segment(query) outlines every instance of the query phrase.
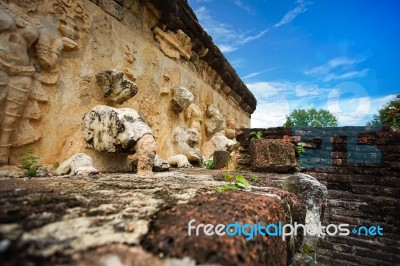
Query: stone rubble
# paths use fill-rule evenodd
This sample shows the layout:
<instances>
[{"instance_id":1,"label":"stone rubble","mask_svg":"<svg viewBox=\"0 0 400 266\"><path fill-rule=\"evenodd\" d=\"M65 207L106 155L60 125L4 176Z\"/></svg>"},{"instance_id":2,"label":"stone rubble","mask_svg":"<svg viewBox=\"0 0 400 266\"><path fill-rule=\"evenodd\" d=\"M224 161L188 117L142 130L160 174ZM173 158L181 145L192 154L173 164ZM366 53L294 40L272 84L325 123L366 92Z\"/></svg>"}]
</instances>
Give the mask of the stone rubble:
<instances>
[{"instance_id":1,"label":"stone rubble","mask_svg":"<svg viewBox=\"0 0 400 266\"><path fill-rule=\"evenodd\" d=\"M70 158L64 162L56 169L55 174L58 175L65 175L69 174L70 176L81 175L92 175L97 174L100 172L98 170L93 167L93 162L91 157L83 153L78 153Z\"/></svg>"}]
</instances>

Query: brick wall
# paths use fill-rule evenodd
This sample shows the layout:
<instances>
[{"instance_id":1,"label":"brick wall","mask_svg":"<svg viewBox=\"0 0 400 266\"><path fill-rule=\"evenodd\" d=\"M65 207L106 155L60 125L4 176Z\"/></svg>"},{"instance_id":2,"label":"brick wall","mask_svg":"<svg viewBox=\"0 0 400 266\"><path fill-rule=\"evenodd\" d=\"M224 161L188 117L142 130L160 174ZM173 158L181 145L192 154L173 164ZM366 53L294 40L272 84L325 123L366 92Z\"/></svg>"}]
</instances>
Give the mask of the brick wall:
<instances>
[{"instance_id":1,"label":"brick wall","mask_svg":"<svg viewBox=\"0 0 400 266\"><path fill-rule=\"evenodd\" d=\"M317 249L317 260L319 264L326 265L394 265L400 263L400 132L393 132L389 128L357 127L323 128L307 128L289 129L280 127L265 129L239 129L237 139L240 145L237 163L240 168L249 169L251 160L249 153L250 133L262 131L265 139L283 139L297 145L302 143L305 147L305 151L299 161L302 171L314 176L328 187L328 200L323 219L323 224L329 224L348 223L352 229L361 225L368 226L375 226L379 225L384 228L384 236L360 236L352 234L348 236L327 236L319 241Z\"/></svg>"}]
</instances>

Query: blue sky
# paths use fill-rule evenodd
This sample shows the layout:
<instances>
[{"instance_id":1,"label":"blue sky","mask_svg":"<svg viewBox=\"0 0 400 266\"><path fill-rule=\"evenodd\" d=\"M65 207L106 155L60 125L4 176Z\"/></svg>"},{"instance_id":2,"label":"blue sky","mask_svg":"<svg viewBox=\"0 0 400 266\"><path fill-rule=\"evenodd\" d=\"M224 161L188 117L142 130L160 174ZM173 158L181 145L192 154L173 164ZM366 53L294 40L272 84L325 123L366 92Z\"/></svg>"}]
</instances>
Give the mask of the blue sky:
<instances>
[{"instance_id":1,"label":"blue sky","mask_svg":"<svg viewBox=\"0 0 400 266\"><path fill-rule=\"evenodd\" d=\"M400 93L400 1L380 0L337 0L333 1L309 0L188 0L201 24L228 59L239 75L256 97L258 101L257 109L252 116L252 127L266 127L281 126L289 112L298 108L308 109L313 107L328 109L339 118L339 125L365 125L383 104L391 100L396 93Z\"/></svg>"}]
</instances>

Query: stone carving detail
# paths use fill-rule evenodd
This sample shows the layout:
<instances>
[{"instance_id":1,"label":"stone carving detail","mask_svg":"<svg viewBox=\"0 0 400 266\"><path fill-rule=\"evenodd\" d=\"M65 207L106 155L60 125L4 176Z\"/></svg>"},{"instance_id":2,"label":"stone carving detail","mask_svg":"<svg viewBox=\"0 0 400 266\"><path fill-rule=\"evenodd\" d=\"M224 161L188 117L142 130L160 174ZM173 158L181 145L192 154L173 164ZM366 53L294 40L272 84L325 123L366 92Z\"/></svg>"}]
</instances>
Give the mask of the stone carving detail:
<instances>
[{"instance_id":1,"label":"stone carving detail","mask_svg":"<svg viewBox=\"0 0 400 266\"><path fill-rule=\"evenodd\" d=\"M170 68L166 68L162 77L162 82L160 91L160 95L168 95L171 91L174 88L180 84L180 72L178 68L174 67L168 67Z\"/></svg>"},{"instance_id":2,"label":"stone carving detail","mask_svg":"<svg viewBox=\"0 0 400 266\"><path fill-rule=\"evenodd\" d=\"M104 97L109 98L116 103L121 104L126 101L133 97L137 94L138 89L136 84L130 80L124 79L124 73L120 71L116 70L108 70L106 71L100 72L96 74L96 81L100 88L102 88L103 93Z\"/></svg>"},{"instance_id":3,"label":"stone carving detail","mask_svg":"<svg viewBox=\"0 0 400 266\"><path fill-rule=\"evenodd\" d=\"M177 154L182 154L187 157L189 161L196 162L202 162L202 157L200 151L198 147L199 143L199 133L195 130L191 128L187 129L181 126L179 126L174 129L173 136L173 142L175 145L175 149Z\"/></svg>"},{"instance_id":4,"label":"stone carving detail","mask_svg":"<svg viewBox=\"0 0 400 266\"><path fill-rule=\"evenodd\" d=\"M82 127L87 147L92 148L98 151L117 153L132 153L136 152L138 156L138 173L143 174L151 172L154 158L156 154L156 143L149 126L146 124L135 110L128 108L122 108L118 109L102 105L98 105L89 112L84 115L82 122Z\"/></svg>"},{"instance_id":5,"label":"stone carving detail","mask_svg":"<svg viewBox=\"0 0 400 266\"><path fill-rule=\"evenodd\" d=\"M226 120L226 127L224 133L225 131L225 136L230 139L234 139L236 136L235 123L235 119L231 118L233 117L228 117Z\"/></svg>"},{"instance_id":6,"label":"stone carving detail","mask_svg":"<svg viewBox=\"0 0 400 266\"><path fill-rule=\"evenodd\" d=\"M211 136L218 132L222 130L226 127L226 124L224 119L219 110L213 105L209 105L206 112L206 118L205 122L207 133Z\"/></svg>"},{"instance_id":7,"label":"stone carving detail","mask_svg":"<svg viewBox=\"0 0 400 266\"><path fill-rule=\"evenodd\" d=\"M77 41L79 38L79 31L87 29L88 14L83 10L83 4L81 0L46 0L39 8L39 12L47 16L42 19L43 24L49 25L48 16L58 18L57 29L46 26L41 28L40 33L40 37L35 45L37 52L39 64L43 69L48 70L53 69L56 65L61 56L62 50L72 50L77 49L78 45Z\"/></svg>"},{"instance_id":8,"label":"stone carving detail","mask_svg":"<svg viewBox=\"0 0 400 266\"><path fill-rule=\"evenodd\" d=\"M125 59L128 63L133 64L136 58L135 59L135 55L137 52L132 45L128 44L126 44L124 48L124 51Z\"/></svg>"},{"instance_id":9,"label":"stone carving detail","mask_svg":"<svg viewBox=\"0 0 400 266\"><path fill-rule=\"evenodd\" d=\"M192 54L192 43L190 37L185 34L182 30L179 30L175 33L169 31L167 32L162 31L160 28L156 27L154 31L156 39L160 42L160 47L164 54L172 58L179 59L182 57L187 60L189 60Z\"/></svg>"},{"instance_id":10,"label":"stone carving detail","mask_svg":"<svg viewBox=\"0 0 400 266\"><path fill-rule=\"evenodd\" d=\"M181 112L185 110L194 100L194 95L188 90L185 87L179 86L174 89L174 93L173 98L171 101L171 107L174 111L179 112Z\"/></svg>"},{"instance_id":11,"label":"stone carving detail","mask_svg":"<svg viewBox=\"0 0 400 266\"><path fill-rule=\"evenodd\" d=\"M4 165L9 164L9 156L12 144L12 140L20 124L24 109L28 101L30 94L35 72L35 69L28 55L28 50L31 46L39 37L39 30L37 25L31 21L24 20L22 16L23 12L18 7L14 6L7 7L3 2L0 2L0 93L0 165ZM37 141L38 137L35 133L28 142ZM24 126L26 127L29 122L25 120Z\"/></svg>"},{"instance_id":12,"label":"stone carving detail","mask_svg":"<svg viewBox=\"0 0 400 266\"><path fill-rule=\"evenodd\" d=\"M30 119L38 120L41 116L38 102L46 102L48 98L42 87L42 83L48 85L55 84L58 80L58 72L56 67L63 50L77 49L77 32L79 28L75 22L79 22L84 29L87 15L84 11L81 0L48 0L40 1L38 6L32 6L31 2L19 2L20 6L0 1L0 127L0 165L9 164L9 155L12 146L22 146L36 141L42 136L29 123ZM38 14L42 15L39 19Z\"/></svg>"},{"instance_id":13,"label":"stone carving detail","mask_svg":"<svg viewBox=\"0 0 400 266\"><path fill-rule=\"evenodd\" d=\"M72 176L77 175L88 175L97 174L98 170L93 167L93 162L91 157L83 153L78 153L67 160L60 165L56 170L56 175L64 175L68 174Z\"/></svg>"},{"instance_id":14,"label":"stone carving detail","mask_svg":"<svg viewBox=\"0 0 400 266\"><path fill-rule=\"evenodd\" d=\"M185 111L185 118L188 122L189 120L189 127L196 130L200 133L201 131L202 121L203 121L201 109L195 104L193 103L191 103Z\"/></svg>"}]
</instances>

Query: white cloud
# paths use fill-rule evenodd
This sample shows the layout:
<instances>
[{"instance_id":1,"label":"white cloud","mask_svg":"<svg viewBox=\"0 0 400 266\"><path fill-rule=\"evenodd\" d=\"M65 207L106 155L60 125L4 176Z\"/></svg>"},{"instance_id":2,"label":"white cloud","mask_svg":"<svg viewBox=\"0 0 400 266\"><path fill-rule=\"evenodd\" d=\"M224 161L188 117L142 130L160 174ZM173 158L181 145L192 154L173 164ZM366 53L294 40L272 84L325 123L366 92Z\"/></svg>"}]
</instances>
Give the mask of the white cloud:
<instances>
[{"instance_id":1,"label":"white cloud","mask_svg":"<svg viewBox=\"0 0 400 266\"><path fill-rule=\"evenodd\" d=\"M325 82L328 82L336 80L346 80L365 77L369 73L369 68L364 68L358 71L356 68L359 63L363 62L368 58L364 57L352 57L354 58L348 57L343 56L341 57L337 57L330 60L326 63L312 68L305 71L304 72L305 75L316 77Z\"/></svg>"},{"instance_id":2,"label":"white cloud","mask_svg":"<svg viewBox=\"0 0 400 266\"><path fill-rule=\"evenodd\" d=\"M275 28L280 27L291 22L292 21L300 14L301 14L307 11L308 5L311 3L303 0L297 0L296 2L297 6L293 9L287 12L282 18L279 22L274 25Z\"/></svg>"},{"instance_id":3,"label":"white cloud","mask_svg":"<svg viewBox=\"0 0 400 266\"><path fill-rule=\"evenodd\" d=\"M226 53L232 52L236 50L237 50L237 48L231 45L222 44L217 46L220 48L221 52Z\"/></svg>"},{"instance_id":4,"label":"white cloud","mask_svg":"<svg viewBox=\"0 0 400 266\"><path fill-rule=\"evenodd\" d=\"M246 44L257 40L264 36L271 29L264 29L256 32L253 30L249 30L245 31L240 29L236 29L224 23L219 22L212 17L209 10L205 6L201 6L194 11L200 23L207 32L214 40L214 41L221 51L226 54L234 51ZM305 0L297 0L296 2L297 6L293 9L287 12L279 22L274 25L274 29L286 24L292 21L300 14L305 12L310 3ZM233 0L234 4L252 14L253 10L242 0ZM205 3L212 0L192 0L199 4L204 1Z\"/></svg>"},{"instance_id":5,"label":"white cloud","mask_svg":"<svg viewBox=\"0 0 400 266\"><path fill-rule=\"evenodd\" d=\"M272 71L278 68L279 67L273 67L271 68L265 69L261 71L250 73L245 76L241 77L242 80L247 80L260 75L264 73Z\"/></svg>"},{"instance_id":6,"label":"white cloud","mask_svg":"<svg viewBox=\"0 0 400 266\"><path fill-rule=\"evenodd\" d=\"M258 102L257 108L252 117L252 127L270 127L281 126L285 123L287 115L295 109L308 109L313 108L330 110L338 119L339 126L364 125L371 120L373 115L377 113L380 107L395 97L395 95L379 96L372 96L359 84L355 82L342 82L333 88L325 87L321 87L317 84L311 84L303 82L277 81L270 82L265 81L261 82L255 82L246 84L256 97Z\"/></svg>"},{"instance_id":7,"label":"white cloud","mask_svg":"<svg viewBox=\"0 0 400 266\"><path fill-rule=\"evenodd\" d=\"M326 75L328 74L335 69L342 68L350 67L362 62L366 60L366 58L357 58L341 57L337 57L330 60L325 64L311 68L311 69L305 71L304 74L313 76L322 75Z\"/></svg>"},{"instance_id":8,"label":"white cloud","mask_svg":"<svg viewBox=\"0 0 400 266\"><path fill-rule=\"evenodd\" d=\"M245 61L242 59L232 59L234 60L230 60L230 64L236 69L244 66Z\"/></svg>"},{"instance_id":9,"label":"white cloud","mask_svg":"<svg viewBox=\"0 0 400 266\"><path fill-rule=\"evenodd\" d=\"M241 38L237 41L241 44L245 44L252 41L256 40L260 38L266 33L270 30L267 29L260 31L258 34L245 36L245 35L240 36Z\"/></svg>"},{"instance_id":10,"label":"white cloud","mask_svg":"<svg viewBox=\"0 0 400 266\"><path fill-rule=\"evenodd\" d=\"M359 71L352 71L341 74L337 75L339 74L330 73L323 78L323 81L328 82L334 80L343 80L355 78L360 78L364 77L368 74L369 70L368 68L365 68Z\"/></svg>"},{"instance_id":11,"label":"white cloud","mask_svg":"<svg viewBox=\"0 0 400 266\"><path fill-rule=\"evenodd\" d=\"M254 14L254 12L252 8L244 3L244 1L240 0L234 0L234 4L240 8L251 14Z\"/></svg>"},{"instance_id":12,"label":"white cloud","mask_svg":"<svg viewBox=\"0 0 400 266\"><path fill-rule=\"evenodd\" d=\"M275 102L258 104L256 111L252 114L251 123L251 127L256 128L264 128L281 126L285 123L286 119L286 115L289 114L289 104L287 100L282 100Z\"/></svg>"},{"instance_id":13,"label":"white cloud","mask_svg":"<svg viewBox=\"0 0 400 266\"><path fill-rule=\"evenodd\" d=\"M294 92L294 84L290 82L286 81L281 81L267 82L255 82L246 84L249 89L250 89L257 99L258 103L257 107L255 111L252 115L251 122L251 127L272 127L281 126L285 123L286 117L289 113L293 103L288 100L294 98L291 96Z\"/></svg>"},{"instance_id":14,"label":"white cloud","mask_svg":"<svg viewBox=\"0 0 400 266\"><path fill-rule=\"evenodd\" d=\"M381 97L378 99L378 103L377 103L379 106L377 110L384 106L385 105L389 102L395 99L396 98L396 94L392 94L385 96Z\"/></svg>"},{"instance_id":15,"label":"white cloud","mask_svg":"<svg viewBox=\"0 0 400 266\"><path fill-rule=\"evenodd\" d=\"M242 46L248 43L256 40L260 38L268 32L267 28L258 32L254 33L254 31L243 31L239 29L234 29L230 26L226 24L216 21L210 14L209 10L203 6L195 10L196 15L198 18L200 23L204 28L207 32L214 40L216 44L221 50L222 52L227 53L234 51L238 49Z\"/></svg>"},{"instance_id":16,"label":"white cloud","mask_svg":"<svg viewBox=\"0 0 400 266\"><path fill-rule=\"evenodd\" d=\"M315 96L326 95L325 93L326 93L331 89L327 88L321 88L317 85L316 84L308 85L301 84L296 86L295 87L296 96L301 97L311 96Z\"/></svg>"},{"instance_id":17,"label":"white cloud","mask_svg":"<svg viewBox=\"0 0 400 266\"><path fill-rule=\"evenodd\" d=\"M256 82L252 83L247 83L246 85L255 96L257 98L263 101L268 101L272 96L276 96L284 94L288 89L289 84L288 84L284 82Z\"/></svg>"},{"instance_id":18,"label":"white cloud","mask_svg":"<svg viewBox=\"0 0 400 266\"><path fill-rule=\"evenodd\" d=\"M384 104L393 99L394 95L378 96L370 96L366 89L356 82L342 82L332 89L327 98L327 109L337 117L340 126L345 126L364 125L371 120L373 115L377 113L380 107Z\"/></svg>"}]
</instances>

